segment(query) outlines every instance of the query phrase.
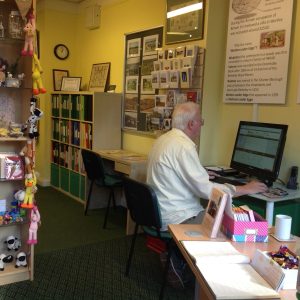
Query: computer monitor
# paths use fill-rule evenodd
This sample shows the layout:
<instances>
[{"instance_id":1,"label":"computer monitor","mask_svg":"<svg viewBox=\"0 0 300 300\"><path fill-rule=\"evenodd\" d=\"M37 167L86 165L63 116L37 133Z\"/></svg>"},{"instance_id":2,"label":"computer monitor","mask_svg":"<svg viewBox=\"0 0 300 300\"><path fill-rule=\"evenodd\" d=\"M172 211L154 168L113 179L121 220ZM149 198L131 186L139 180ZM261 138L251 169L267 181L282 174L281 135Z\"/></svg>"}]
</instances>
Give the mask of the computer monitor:
<instances>
[{"instance_id":1,"label":"computer monitor","mask_svg":"<svg viewBox=\"0 0 300 300\"><path fill-rule=\"evenodd\" d=\"M286 137L288 126L281 124L275 124L255 122L240 121L232 156L230 166L240 172L245 173L258 179L264 182L269 186L272 186L273 182L278 178Z\"/></svg>"}]
</instances>

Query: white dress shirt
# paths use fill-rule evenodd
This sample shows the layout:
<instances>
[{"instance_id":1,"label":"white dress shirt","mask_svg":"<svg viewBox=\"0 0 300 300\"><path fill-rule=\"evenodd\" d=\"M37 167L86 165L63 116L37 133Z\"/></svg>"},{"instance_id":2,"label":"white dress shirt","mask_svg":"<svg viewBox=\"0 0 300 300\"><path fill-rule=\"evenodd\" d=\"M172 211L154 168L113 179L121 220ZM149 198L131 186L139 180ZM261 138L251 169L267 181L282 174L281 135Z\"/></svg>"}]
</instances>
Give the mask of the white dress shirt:
<instances>
[{"instance_id":1,"label":"white dress shirt","mask_svg":"<svg viewBox=\"0 0 300 300\"><path fill-rule=\"evenodd\" d=\"M149 154L147 172L147 182L156 192L160 208L162 220L162 230L167 230L167 224L178 224L198 214L203 209L199 198L203 198L208 199L214 186L219 186L227 192L230 192L226 186L209 182L209 176L204 168L200 163L195 143L181 130L172 128L172 130L159 137L154 144L152 149Z\"/></svg>"}]
</instances>

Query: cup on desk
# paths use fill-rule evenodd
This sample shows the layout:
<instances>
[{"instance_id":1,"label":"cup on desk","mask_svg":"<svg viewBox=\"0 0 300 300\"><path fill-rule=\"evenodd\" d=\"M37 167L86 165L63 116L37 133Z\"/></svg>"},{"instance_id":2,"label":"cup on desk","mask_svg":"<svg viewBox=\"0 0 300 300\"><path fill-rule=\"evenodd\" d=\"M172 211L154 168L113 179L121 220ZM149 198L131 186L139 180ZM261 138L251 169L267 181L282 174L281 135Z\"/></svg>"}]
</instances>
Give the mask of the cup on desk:
<instances>
[{"instance_id":1,"label":"cup on desk","mask_svg":"<svg viewBox=\"0 0 300 300\"><path fill-rule=\"evenodd\" d=\"M285 240L289 240L291 235L291 229L292 219L291 217L286 215L278 214L275 219L275 235L278 239Z\"/></svg>"}]
</instances>

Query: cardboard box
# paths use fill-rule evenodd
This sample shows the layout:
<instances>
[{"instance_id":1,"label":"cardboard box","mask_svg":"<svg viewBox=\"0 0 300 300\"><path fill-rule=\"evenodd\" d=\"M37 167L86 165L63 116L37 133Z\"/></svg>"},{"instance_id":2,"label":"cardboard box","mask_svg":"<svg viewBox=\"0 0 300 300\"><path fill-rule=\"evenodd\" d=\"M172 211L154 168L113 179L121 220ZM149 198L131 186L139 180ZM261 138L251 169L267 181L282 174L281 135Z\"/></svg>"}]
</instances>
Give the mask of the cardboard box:
<instances>
[{"instance_id":1,"label":"cardboard box","mask_svg":"<svg viewBox=\"0 0 300 300\"><path fill-rule=\"evenodd\" d=\"M222 230L226 235L229 238L233 241L240 242L268 242L268 222L264 219L257 213L253 212L256 222L246 221L236 221L230 217L225 213L223 218L222 225Z\"/></svg>"}]
</instances>

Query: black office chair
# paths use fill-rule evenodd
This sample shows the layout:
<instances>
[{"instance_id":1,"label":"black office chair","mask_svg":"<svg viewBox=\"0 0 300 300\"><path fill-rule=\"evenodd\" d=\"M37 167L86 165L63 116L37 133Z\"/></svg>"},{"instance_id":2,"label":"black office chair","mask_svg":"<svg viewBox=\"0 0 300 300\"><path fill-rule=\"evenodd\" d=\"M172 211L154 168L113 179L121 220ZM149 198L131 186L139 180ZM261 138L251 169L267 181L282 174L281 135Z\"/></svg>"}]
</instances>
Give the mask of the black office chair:
<instances>
[{"instance_id":1,"label":"black office chair","mask_svg":"<svg viewBox=\"0 0 300 300\"><path fill-rule=\"evenodd\" d=\"M141 226L145 234L154 237L158 238L166 242L168 251L170 252L169 247L172 238L169 232L161 232L160 230L162 226L161 217L157 197L153 189L148 185L144 183L134 180L130 178L124 178L124 190L126 199L127 207L129 210L131 218L135 222L135 226L126 267L125 275L128 276L134 251L135 243L138 231L139 226ZM163 292L165 281L164 282L162 292ZM162 300L162 294L160 298ZM168 269L168 266L165 267Z\"/></svg>"},{"instance_id":2,"label":"black office chair","mask_svg":"<svg viewBox=\"0 0 300 300\"><path fill-rule=\"evenodd\" d=\"M90 181L90 186L84 214L87 215L87 211L89 207L92 191L94 184L98 185L100 187L104 187L109 189L109 197L107 203L105 216L103 226L103 228L106 228L107 220L112 199L114 208L116 208L114 189L118 187L123 187L123 176L116 174L117 175L108 174L105 169L103 161L100 155L90 150L83 149L81 150L84 165L87 176Z\"/></svg>"}]
</instances>

